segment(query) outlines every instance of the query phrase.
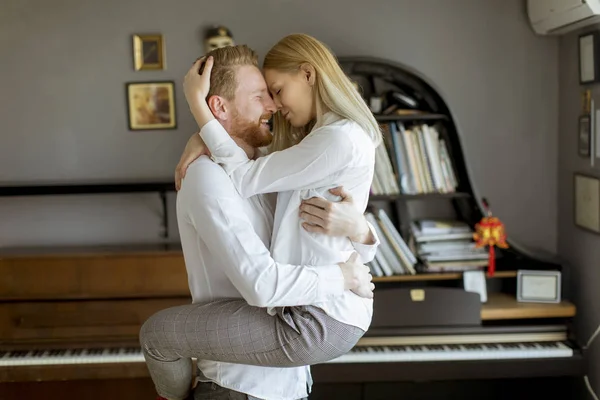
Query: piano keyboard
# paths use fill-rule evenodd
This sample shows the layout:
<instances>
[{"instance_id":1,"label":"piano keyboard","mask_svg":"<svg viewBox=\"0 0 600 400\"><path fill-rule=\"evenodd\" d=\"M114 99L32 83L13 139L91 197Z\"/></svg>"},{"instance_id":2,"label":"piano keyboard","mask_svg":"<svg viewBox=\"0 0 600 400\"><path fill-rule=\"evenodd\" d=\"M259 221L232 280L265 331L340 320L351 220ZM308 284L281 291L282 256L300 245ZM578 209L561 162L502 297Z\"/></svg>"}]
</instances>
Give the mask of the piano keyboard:
<instances>
[{"instance_id":1,"label":"piano keyboard","mask_svg":"<svg viewBox=\"0 0 600 400\"><path fill-rule=\"evenodd\" d=\"M540 358L573 357L573 349L561 342L540 342L538 343L504 343L482 344L440 345L381 346L357 347L347 354L328 362L335 363L367 363L390 362L454 361L477 360L521 359Z\"/></svg>"},{"instance_id":2,"label":"piano keyboard","mask_svg":"<svg viewBox=\"0 0 600 400\"><path fill-rule=\"evenodd\" d=\"M535 343L505 343L483 344L429 345L385 346L374 346L356 347L348 353L328 362L332 363L367 363L390 362L445 361L511 359L546 358L561 358L573 356L573 350L561 342L539 342ZM145 362L140 348L126 348L33 350L0 352L0 367L18 366L64 365L118 363L132 363Z\"/></svg>"},{"instance_id":3,"label":"piano keyboard","mask_svg":"<svg viewBox=\"0 0 600 400\"><path fill-rule=\"evenodd\" d=\"M140 348L131 347L133 348L111 348L89 349L68 349L17 351L4 352L0 351L0 367L13 366L64 365L87 364L122 363L128 363L145 362Z\"/></svg>"}]
</instances>

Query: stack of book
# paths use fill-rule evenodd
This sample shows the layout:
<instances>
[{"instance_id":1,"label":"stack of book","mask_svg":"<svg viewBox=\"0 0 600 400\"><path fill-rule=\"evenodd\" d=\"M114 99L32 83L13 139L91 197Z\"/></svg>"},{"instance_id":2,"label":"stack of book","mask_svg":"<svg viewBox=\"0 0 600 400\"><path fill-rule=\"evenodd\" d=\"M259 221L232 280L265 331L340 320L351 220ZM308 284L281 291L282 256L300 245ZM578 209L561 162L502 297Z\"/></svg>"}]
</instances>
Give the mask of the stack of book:
<instances>
[{"instance_id":1,"label":"stack of book","mask_svg":"<svg viewBox=\"0 0 600 400\"><path fill-rule=\"evenodd\" d=\"M447 144L440 134L441 126L424 124L411 126L407 130L401 122L392 122L381 125L385 144L378 147L375 166L375 175L373 180L372 189L372 194L396 194L400 192L404 194L439 193L450 193L455 192L458 185L457 178L448 151Z\"/></svg>"},{"instance_id":2,"label":"stack of book","mask_svg":"<svg viewBox=\"0 0 600 400\"><path fill-rule=\"evenodd\" d=\"M417 253L422 262L426 272L466 271L486 267L488 263L488 251L484 248L476 248L473 238L473 228L461 221L455 221L425 219L411 222L411 233L413 237Z\"/></svg>"},{"instance_id":3,"label":"stack of book","mask_svg":"<svg viewBox=\"0 0 600 400\"><path fill-rule=\"evenodd\" d=\"M371 194L376 195L396 195L400 193L398 182L397 173L393 170L390 154L394 154L392 150L388 148L383 144L382 144L376 148L375 159L375 168L372 185L371 186Z\"/></svg>"},{"instance_id":4,"label":"stack of book","mask_svg":"<svg viewBox=\"0 0 600 400\"><path fill-rule=\"evenodd\" d=\"M374 259L368 264L374 277L409 274L413 275L416 274L415 266L417 259L388 216L385 211L380 209L376 213L368 212L364 215L374 228L380 241L379 247Z\"/></svg>"}]
</instances>

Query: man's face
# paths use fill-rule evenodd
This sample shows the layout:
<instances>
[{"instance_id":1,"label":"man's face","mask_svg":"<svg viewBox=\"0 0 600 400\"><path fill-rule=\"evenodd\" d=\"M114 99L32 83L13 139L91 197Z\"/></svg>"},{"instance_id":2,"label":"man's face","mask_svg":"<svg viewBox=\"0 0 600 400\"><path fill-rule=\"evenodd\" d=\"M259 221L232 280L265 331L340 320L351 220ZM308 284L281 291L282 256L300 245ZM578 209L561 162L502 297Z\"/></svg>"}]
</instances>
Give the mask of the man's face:
<instances>
[{"instance_id":1,"label":"man's face","mask_svg":"<svg viewBox=\"0 0 600 400\"><path fill-rule=\"evenodd\" d=\"M272 142L272 135L269 128L268 123L276 109L274 102L270 96L264 79L259 69L254 66L243 66L238 68L236 77L238 84L235 94L234 105L232 121L230 129L230 134L243 140L249 145L256 148L266 146Z\"/></svg>"}]
</instances>

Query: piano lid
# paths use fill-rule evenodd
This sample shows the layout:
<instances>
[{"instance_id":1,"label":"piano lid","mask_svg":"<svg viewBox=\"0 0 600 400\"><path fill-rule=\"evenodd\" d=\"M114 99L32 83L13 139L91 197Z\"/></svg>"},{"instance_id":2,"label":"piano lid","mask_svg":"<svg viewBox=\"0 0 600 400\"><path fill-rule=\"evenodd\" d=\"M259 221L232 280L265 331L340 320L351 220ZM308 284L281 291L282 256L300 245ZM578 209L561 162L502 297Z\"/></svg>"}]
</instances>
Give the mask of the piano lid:
<instances>
[{"instance_id":1,"label":"piano lid","mask_svg":"<svg viewBox=\"0 0 600 400\"><path fill-rule=\"evenodd\" d=\"M481 302L479 294L465 291L461 288L452 288L432 287L430 288L384 288L376 290L374 300L374 313L371 325L370 331L389 328L422 327L454 327L481 326Z\"/></svg>"}]
</instances>

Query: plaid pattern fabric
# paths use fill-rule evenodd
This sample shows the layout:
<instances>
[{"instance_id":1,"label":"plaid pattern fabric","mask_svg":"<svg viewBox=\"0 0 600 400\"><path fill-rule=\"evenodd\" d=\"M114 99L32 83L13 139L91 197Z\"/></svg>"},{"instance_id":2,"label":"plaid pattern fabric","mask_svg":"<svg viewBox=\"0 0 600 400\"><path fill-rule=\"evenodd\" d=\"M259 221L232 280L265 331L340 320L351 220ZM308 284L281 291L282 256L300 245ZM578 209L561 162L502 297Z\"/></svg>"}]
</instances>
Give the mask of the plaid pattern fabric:
<instances>
[{"instance_id":1,"label":"plaid pattern fabric","mask_svg":"<svg viewBox=\"0 0 600 400\"><path fill-rule=\"evenodd\" d=\"M149 370L159 395L174 399L184 399L190 390L192 378L192 358L233 363L274 367L294 367L321 363L338 357L348 352L365 333L361 329L340 322L332 318L319 308L313 306L279 307L275 316L269 315L265 309L248 305L244 300L233 299L175 307L160 311L147 320L142 327L140 334L140 344Z\"/></svg>"}]
</instances>

